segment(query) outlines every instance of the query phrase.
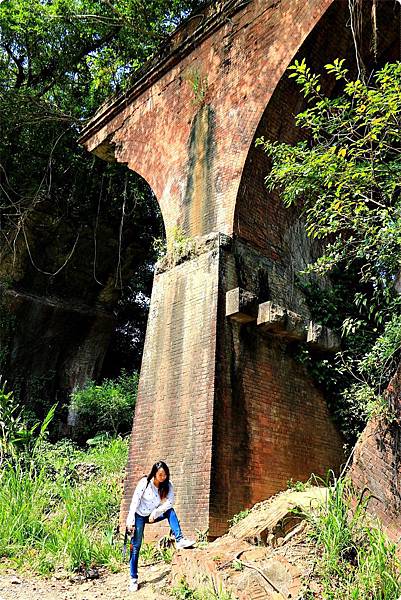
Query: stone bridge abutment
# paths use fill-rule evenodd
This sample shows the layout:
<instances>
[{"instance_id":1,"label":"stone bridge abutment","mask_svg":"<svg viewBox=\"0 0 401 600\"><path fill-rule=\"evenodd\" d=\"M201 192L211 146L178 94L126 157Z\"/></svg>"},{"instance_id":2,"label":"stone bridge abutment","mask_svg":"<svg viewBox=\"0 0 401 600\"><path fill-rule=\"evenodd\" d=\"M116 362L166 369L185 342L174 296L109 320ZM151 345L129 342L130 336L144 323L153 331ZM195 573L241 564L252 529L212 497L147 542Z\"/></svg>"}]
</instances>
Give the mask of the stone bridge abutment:
<instances>
[{"instance_id":1,"label":"stone bridge abutment","mask_svg":"<svg viewBox=\"0 0 401 600\"><path fill-rule=\"evenodd\" d=\"M208 529L211 537L225 532L228 517L285 487L288 479L306 480L312 472L322 475L342 462L342 440L332 422L323 395L312 382L304 367L293 357L294 343L307 340L318 349L333 349L336 340L310 322L309 308L295 281L295 273L310 261L315 250L306 238L296 212L283 209L277 196L266 192L263 181L269 166L265 155L253 145L258 134L293 142L300 136L292 121L300 107L301 97L284 73L293 59L304 52L314 68L351 53L352 39L346 26L348 2L339 0L252 0L245 2L237 0L206 8L201 15L179 28L162 54L156 57L127 93L104 106L85 129L80 140L88 150L105 159L123 162L147 180L159 201L170 248L179 232L187 253L160 266L155 275L139 387L122 512L125 516L135 482L160 457L170 464L177 493L177 504L186 532Z\"/></svg>"}]
</instances>

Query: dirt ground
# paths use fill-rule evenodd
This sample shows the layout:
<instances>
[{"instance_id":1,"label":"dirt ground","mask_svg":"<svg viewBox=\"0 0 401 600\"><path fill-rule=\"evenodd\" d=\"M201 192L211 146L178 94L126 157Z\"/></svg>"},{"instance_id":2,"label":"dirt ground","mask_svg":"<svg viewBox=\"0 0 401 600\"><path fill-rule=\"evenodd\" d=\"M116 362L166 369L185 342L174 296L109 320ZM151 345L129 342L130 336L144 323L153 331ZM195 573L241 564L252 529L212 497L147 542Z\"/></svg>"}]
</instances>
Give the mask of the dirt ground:
<instances>
[{"instance_id":1,"label":"dirt ground","mask_svg":"<svg viewBox=\"0 0 401 600\"><path fill-rule=\"evenodd\" d=\"M76 578L66 578L62 573L49 579L24 577L12 571L0 574L0 600L118 600L130 597L140 600L164 600L171 599L165 592L171 567L163 563L152 566L141 568L140 577L140 589L135 593L128 593L129 571L113 574L101 572L99 579L87 580Z\"/></svg>"}]
</instances>

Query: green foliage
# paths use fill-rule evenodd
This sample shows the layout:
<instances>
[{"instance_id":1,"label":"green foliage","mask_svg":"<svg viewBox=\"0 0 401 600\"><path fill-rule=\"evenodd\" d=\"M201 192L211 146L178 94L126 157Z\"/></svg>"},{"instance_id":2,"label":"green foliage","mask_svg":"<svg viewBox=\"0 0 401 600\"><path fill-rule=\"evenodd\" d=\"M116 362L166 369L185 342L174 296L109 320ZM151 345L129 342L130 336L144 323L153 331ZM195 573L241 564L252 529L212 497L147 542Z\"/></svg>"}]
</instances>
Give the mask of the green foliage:
<instances>
[{"instance_id":1,"label":"green foliage","mask_svg":"<svg viewBox=\"0 0 401 600\"><path fill-rule=\"evenodd\" d=\"M45 438L50 424L53 419L57 405L55 404L49 411L42 422L37 421L32 425L28 427L23 411L16 402L14 395L12 391L6 391L6 382L2 382L0 376L0 468L4 462L14 465L19 461L26 463L31 463Z\"/></svg>"},{"instance_id":2,"label":"green foliage","mask_svg":"<svg viewBox=\"0 0 401 600\"><path fill-rule=\"evenodd\" d=\"M401 592L400 565L396 553L396 546L388 541L378 524L369 520L366 511L366 507L369 497L356 499L350 481L343 479L334 480L334 485L328 489L328 497L325 505L309 514L308 518L311 525L311 535L317 546L316 568L319 583L322 587L322 597L329 600L369 600L373 599L390 600L398 598Z\"/></svg>"},{"instance_id":3,"label":"green foliage","mask_svg":"<svg viewBox=\"0 0 401 600\"><path fill-rule=\"evenodd\" d=\"M162 265L165 265L170 268L178 264L183 260L191 257L195 253L196 247L196 240L190 236L186 236L180 226L174 226L168 231L167 240L163 238L158 238L154 240L154 248Z\"/></svg>"},{"instance_id":4,"label":"green foliage","mask_svg":"<svg viewBox=\"0 0 401 600\"><path fill-rule=\"evenodd\" d=\"M235 525L246 517L250 513L250 509L246 509L242 511L241 511L236 514L228 521L229 527L231 527Z\"/></svg>"},{"instance_id":5,"label":"green foliage","mask_svg":"<svg viewBox=\"0 0 401 600\"><path fill-rule=\"evenodd\" d=\"M175 587L173 587L171 591L173 597L179 600L195 600L196 598L194 590L190 588L185 578L183 576Z\"/></svg>"},{"instance_id":6,"label":"green foliage","mask_svg":"<svg viewBox=\"0 0 401 600\"><path fill-rule=\"evenodd\" d=\"M196 547L199 548L203 548L207 547L208 543L208 535L209 529L203 530L196 529L195 531L196 537Z\"/></svg>"},{"instance_id":7,"label":"green foliage","mask_svg":"<svg viewBox=\"0 0 401 600\"><path fill-rule=\"evenodd\" d=\"M384 386L395 369L399 362L401 343L401 317L397 315L393 315L386 323L382 333L376 338L375 342L368 352L362 358L359 365L361 372L373 383L378 381L379 392L381 392Z\"/></svg>"},{"instance_id":8,"label":"green foliage","mask_svg":"<svg viewBox=\"0 0 401 600\"><path fill-rule=\"evenodd\" d=\"M287 480L287 488L294 491L298 492L302 492L306 490L308 487L308 482L295 481L291 478L292 479Z\"/></svg>"},{"instance_id":9,"label":"green foliage","mask_svg":"<svg viewBox=\"0 0 401 600\"><path fill-rule=\"evenodd\" d=\"M232 561L232 568L236 571L242 571L244 570L244 566L242 561L240 559L236 559Z\"/></svg>"},{"instance_id":10,"label":"green foliage","mask_svg":"<svg viewBox=\"0 0 401 600\"><path fill-rule=\"evenodd\" d=\"M301 350L301 358L321 385L332 395L336 411L348 440L353 443L355 435L372 414L386 414L383 392L399 360L401 316L400 298L395 289L401 270L401 189L399 176L401 164L399 149L401 137L401 63L388 64L374 74L369 83L350 79L343 59L337 59L325 69L342 87L342 93L333 99L323 95L319 75L313 73L302 59L290 67L290 75L300 86L308 107L296 117L296 123L309 138L293 146L282 143L258 140L272 160L272 168L266 178L268 190L278 189L286 206L300 204L308 235L320 242L321 256L300 275L300 284L308 298L312 312L318 313L318 320L343 333L343 351L333 359L319 359ZM306 280L305 275L314 276L329 275L333 284L318 286L313 279Z\"/></svg>"},{"instance_id":11,"label":"green foliage","mask_svg":"<svg viewBox=\"0 0 401 600\"><path fill-rule=\"evenodd\" d=\"M143 543L141 547L140 554L141 560L146 564L153 564L161 562L168 564L170 564L172 560L174 554L174 550L172 546L164 546L160 543Z\"/></svg>"},{"instance_id":12,"label":"green foliage","mask_svg":"<svg viewBox=\"0 0 401 600\"><path fill-rule=\"evenodd\" d=\"M208 588L203 588L195 590L190 588L184 576L171 591L171 595L178 600L234 600L232 594L224 589L222 585L216 586L212 583Z\"/></svg>"},{"instance_id":13,"label":"green foliage","mask_svg":"<svg viewBox=\"0 0 401 600\"><path fill-rule=\"evenodd\" d=\"M297 125L309 132L310 142L303 141L293 146L281 143L258 140L273 161L273 166L265 181L269 189L279 188L284 202L288 206L302 200L307 232L311 237L327 241L324 254L309 269L319 273L325 273L340 263L348 267L358 262L360 280L370 286L370 295L359 299L379 324L390 310L400 303L394 296L394 280L399 271L401 209L399 172L401 165L399 146L401 139L401 63L388 64L375 74L371 85L347 79L347 70L342 68L343 61L335 61L335 65L326 65L326 70L343 83L344 91L341 96L331 99L321 95L318 75L312 74L303 61L289 67L311 105L296 117Z\"/></svg>"},{"instance_id":14,"label":"green foliage","mask_svg":"<svg viewBox=\"0 0 401 600\"><path fill-rule=\"evenodd\" d=\"M189 84L191 86L194 96L193 103L199 106L203 104L204 102L208 87L208 79L207 75L203 76L199 68L194 67L188 71L184 78Z\"/></svg>"},{"instance_id":15,"label":"green foliage","mask_svg":"<svg viewBox=\"0 0 401 600\"><path fill-rule=\"evenodd\" d=\"M82 571L91 566L104 565L113 570L117 570L122 567L121 547L114 540L114 530L117 525L121 498L121 476L127 460L128 442L120 438L114 438L84 452L67 439L54 445L44 441L29 464L20 459L4 465L1 471L0 502L0 553L16 567L23 567L45 575L60 567L74 571ZM87 478L79 476L78 468L85 464L96 467L93 476Z\"/></svg>"},{"instance_id":16,"label":"green foliage","mask_svg":"<svg viewBox=\"0 0 401 600\"><path fill-rule=\"evenodd\" d=\"M134 408L137 394L138 378L138 373L128 374L124 370L117 380L105 380L99 385L92 381L88 381L83 389L73 392L70 408L77 420L77 434L84 438L102 432L109 432L114 435L118 433L126 433L131 429Z\"/></svg>"}]
</instances>

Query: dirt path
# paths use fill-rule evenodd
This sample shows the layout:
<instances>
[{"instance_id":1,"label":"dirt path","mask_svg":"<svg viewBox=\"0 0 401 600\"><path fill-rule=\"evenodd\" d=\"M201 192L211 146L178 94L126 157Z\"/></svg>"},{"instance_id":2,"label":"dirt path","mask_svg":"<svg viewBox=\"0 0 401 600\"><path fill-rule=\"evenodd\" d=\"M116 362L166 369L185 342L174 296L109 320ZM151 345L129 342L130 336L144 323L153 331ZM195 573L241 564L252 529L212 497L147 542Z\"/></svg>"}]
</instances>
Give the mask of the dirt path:
<instances>
[{"instance_id":1,"label":"dirt path","mask_svg":"<svg viewBox=\"0 0 401 600\"><path fill-rule=\"evenodd\" d=\"M128 572L114 574L101 573L99 579L84 581L76 581L68 579L58 579L54 577L46 579L24 577L10 571L0 575L0 600L118 600L130 597L140 600L171 600L171 596L167 595L164 590L168 584L168 576L170 572L170 566L162 563L157 565L141 568L141 585L139 591L135 593L128 593Z\"/></svg>"}]
</instances>

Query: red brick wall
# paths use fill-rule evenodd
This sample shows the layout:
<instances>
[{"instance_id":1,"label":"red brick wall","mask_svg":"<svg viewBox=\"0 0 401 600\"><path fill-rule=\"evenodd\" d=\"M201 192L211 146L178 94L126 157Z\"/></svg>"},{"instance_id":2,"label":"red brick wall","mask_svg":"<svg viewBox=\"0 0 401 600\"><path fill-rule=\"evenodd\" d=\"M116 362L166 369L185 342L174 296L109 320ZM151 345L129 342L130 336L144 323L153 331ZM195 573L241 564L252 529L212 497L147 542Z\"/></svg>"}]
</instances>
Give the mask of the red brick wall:
<instances>
[{"instance_id":1,"label":"red brick wall","mask_svg":"<svg viewBox=\"0 0 401 600\"><path fill-rule=\"evenodd\" d=\"M211 535L220 535L227 529L227 518L286 487L289 479L306 481L312 473L323 476L329 468L338 469L343 460L342 440L330 417L323 395L313 384L304 367L293 358L294 347L273 336L259 333L255 322L244 326L227 319L221 314L218 328L216 402L213 439L210 527ZM251 279L249 268L253 265L252 272L263 272L267 261L262 257L257 261L252 251L248 264L244 255L248 252L238 241L231 252L223 251L220 264L221 313L225 291L234 288L248 278L248 289L259 296L263 293L263 277Z\"/></svg>"},{"instance_id":2,"label":"red brick wall","mask_svg":"<svg viewBox=\"0 0 401 600\"><path fill-rule=\"evenodd\" d=\"M309 0L305 11L305 1L283 0L277 1L254 0L228 19L221 18L221 26L150 87L128 103L122 103L120 112L97 132L95 121L86 138L86 147L92 151L103 144L113 146L116 159L127 164L147 180L159 200L168 235L173 225L180 224L188 235L200 235L213 230L231 234L234 227L234 214L238 188L246 158L261 116L285 70L304 40L334 0ZM190 81L194 68L202 78L207 76L207 88L203 107L196 100ZM341 11L347 11L346 1L339 4Z\"/></svg>"},{"instance_id":3,"label":"red brick wall","mask_svg":"<svg viewBox=\"0 0 401 600\"><path fill-rule=\"evenodd\" d=\"M136 481L144 474L148 473L153 463L163 458L170 467L177 497L177 510L186 531L194 533L195 528L203 528L208 520L214 390L218 271L218 254L212 250L156 276L153 288L131 444L122 513L124 520Z\"/></svg>"}]
</instances>

